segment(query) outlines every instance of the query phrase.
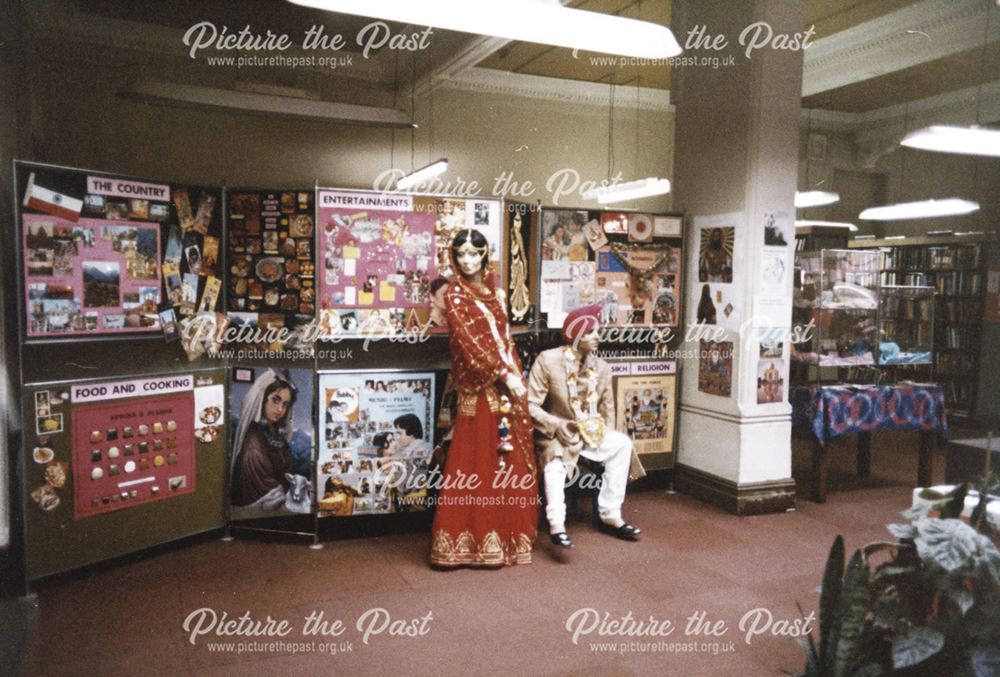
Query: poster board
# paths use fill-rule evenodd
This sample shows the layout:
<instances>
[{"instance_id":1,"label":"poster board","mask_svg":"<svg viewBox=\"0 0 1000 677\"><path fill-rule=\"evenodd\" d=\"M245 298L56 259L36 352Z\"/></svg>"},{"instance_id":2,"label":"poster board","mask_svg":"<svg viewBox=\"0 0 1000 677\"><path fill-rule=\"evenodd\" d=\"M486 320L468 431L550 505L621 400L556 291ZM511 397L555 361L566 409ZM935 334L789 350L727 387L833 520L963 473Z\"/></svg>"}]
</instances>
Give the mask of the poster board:
<instances>
[{"instance_id":1,"label":"poster board","mask_svg":"<svg viewBox=\"0 0 1000 677\"><path fill-rule=\"evenodd\" d=\"M321 188L317 190L318 289L319 337L324 340L340 336L381 335L418 331L428 322L431 304L430 288L435 279L452 277L448 245L459 229L472 228L484 233L490 245L490 259L497 273L501 259L501 201L494 199L473 199L337 190Z\"/></svg>"},{"instance_id":2,"label":"poster board","mask_svg":"<svg viewBox=\"0 0 1000 677\"><path fill-rule=\"evenodd\" d=\"M540 313L544 314L548 328L560 328L567 313L575 308L595 303L602 303L601 322L602 326L679 327L682 286L682 217L678 215L659 215L647 213L545 208L541 215Z\"/></svg>"},{"instance_id":3,"label":"poster board","mask_svg":"<svg viewBox=\"0 0 1000 677\"><path fill-rule=\"evenodd\" d=\"M320 516L343 516L421 511L427 508L426 478L433 442L435 377L431 372L382 371L320 373L317 398L319 437L317 464L317 497Z\"/></svg>"},{"instance_id":4,"label":"poster board","mask_svg":"<svg viewBox=\"0 0 1000 677\"><path fill-rule=\"evenodd\" d=\"M264 329L271 327L286 327L290 332L313 321L316 309L315 248L315 190L303 189L246 190L238 189L227 192L227 253L228 259L227 292L227 312L237 326L248 324Z\"/></svg>"},{"instance_id":5,"label":"poster board","mask_svg":"<svg viewBox=\"0 0 1000 677\"><path fill-rule=\"evenodd\" d=\"M315 438L313 421L314 403L313 370L233 366L230 391L232 444L229 455L227 497L230 507L230 519L238 520L310 513L315 511L314 473L315 469ZM269 403L267 394L278 399Z\"/></svg>"},{"instance_id":6,"label":"poster board","mask_svg":"<svg viewBox=\"0 0 1000 677\"><path fill-rule=\"evenodd\" d=\"M676 459L675 448L677 405L677 361L613 363L616 422L616 430L626 434L632 439L635 450L647 471L673 468Z\"/></svg>"},{"instance_id":7,"label":"poster board","mask_svg":"<svg viewBox=\"0 0 1000 677\"><path fill-rule=\"evenodd\" d=\"M18 206L17 217L24 335L27 340L160 333L162 311L168 306L183 316L202 310L214 310L221 305L221 265L219 253L221 239L220 190L157 181L141 180L98 172L19 162L15 164Z\"/></svg>"},{"instance_id":8,"label":"poster board","mask_svg":"<svg viewBox=\"0 0 1000 677\"><path fill-rule=\"evenodd\" d=\"M27 573L29 580L83 566L222 526L225 443L225 374L219 369L131 378L60 383L25 387L25 446L22 456L22 473L25 483L25 546Z\"/></svg>"},{"instance_id":9,"label":"poster board","mask_svg":"<svg viewBox=\"0 0 1000 677\"><path fill-rule=\"evenodd\" d=\"M512 330L530 328L534 322L538 300L539 266L537 253L540 241L539 236L540 212L536 205L510 202L505 202L504 250L505 254L503 283L507 299L507 313Z\"/></svg>"}]
</instances>

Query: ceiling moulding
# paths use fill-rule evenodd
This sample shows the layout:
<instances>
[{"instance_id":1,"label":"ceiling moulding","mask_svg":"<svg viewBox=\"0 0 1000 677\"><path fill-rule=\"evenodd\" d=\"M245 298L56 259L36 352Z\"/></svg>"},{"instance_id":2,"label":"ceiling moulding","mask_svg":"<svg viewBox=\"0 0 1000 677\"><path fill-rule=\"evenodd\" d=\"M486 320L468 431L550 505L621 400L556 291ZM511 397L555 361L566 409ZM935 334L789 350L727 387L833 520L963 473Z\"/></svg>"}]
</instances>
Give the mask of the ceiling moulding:
<instances>
[{"instance_id":1,"label":"ceiling moulding","mask_svg":"<svg viewBox=\"0 0 1000 677\"><path fill-rule=\"evenodd\" d=\"M480 68L471 68L453 77L436 81L435 88L490 94L494 94L585 105L597 107L600 113L606 116L611 102L609 84L571 80ZM661 112L673 112L675 107L671 104L669 90L628 86L615 86L614 104L616 109Z\"/></svg>"},{"instance_id":2,"label":"ceiling moulding","mask_svg":"<svg viewBox=\"0 0 1000 677\"><path fill-rule=\"evenodd\" d=\"M412 120L407 112L394 109L332 102L296 97L152 81L140 81L131 84L117 93L119 97L160 105L201 109L214 108L249 113L323 121L340 124L400 128L413 128Z\"/></svg>"},{"instance_id":3,"label":"ceiling moulding","mask_svg":"<svg viewBox=\"0 0 1000 677\"><path fill-rule=\"evenodd\" d=\"M866 80L979 47L983 44L984 28L988 11L996 11L996 6L981 0L925 0L816 41L804 53L803 97L805 97ZM994 22L989 38L990 43L1000 40L1000 22Z\"/></svg>"},{"instance_id":4,"label":"ceiling moulding","mask_svg":"<svg viewBox=\"0 0 1000 677\"><path fill-rule=\"evenodd\" d=\"M974 124L976 117L977 101L983 125L1000 121L1000 80L979 86L948 92L903 104L899 104L861 113L854 113L816 109L800 109L800 127L827 131L856 132L863 135L885 135L889 129L900 138L904 122L910 130L933 123L942 124Z\"/></svg>"},{"instance_id":5,"label":"ceiling moulding","mask_svg":"<svg viewBox=\"0 0 1000 677\"><path fill-rule=\"evenodd\" d=\"M422 97L428 95L434 90L442 86L445 82L474 67L497 51L511 42L509 39L486 36L477 36L455 55L435 67L427 74L417 80L414 89L415 96Z\"/></svg>"},{"instance_id":6,"label":"ceiling moulding","mask_svg":"<svg viewBox=\"0 0 1000 677\"><path fill-rule=\"evenodd\" d=\"M194 65L205 65L205 51L194 60L189 58L183 37L186 30L158 25L97 16L79 11L76 4L57 0L33 0L22 4L26 22L33 34L33 41L58 45L64 48L71 43L83 43L142 53L153 54L181 59ZM342 68L326 68L318 66L299 69L311 76L320 75L392 85L394 78L393 67L394 57L388 52L382 52L367 60L358 52L322 52L324 56L353 56L351 66ZM305 50L296 47L280 52L287 57L320 56L320 51ZM232 67L234 73L264 73L281 67L251 68L239 70ZM242 52L218 52L219 57L238 56ZM227 67L212 67L221 70Z\"/></svg>"}]
</instances>

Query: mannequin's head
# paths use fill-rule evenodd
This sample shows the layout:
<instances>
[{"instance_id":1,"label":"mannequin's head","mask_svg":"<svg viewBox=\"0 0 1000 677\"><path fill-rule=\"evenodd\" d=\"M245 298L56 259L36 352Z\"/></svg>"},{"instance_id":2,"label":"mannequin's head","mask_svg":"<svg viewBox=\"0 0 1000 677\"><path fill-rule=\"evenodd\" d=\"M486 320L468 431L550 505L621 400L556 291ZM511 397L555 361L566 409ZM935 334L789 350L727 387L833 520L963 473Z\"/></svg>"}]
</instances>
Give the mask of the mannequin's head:
<instances>
[{"instance_id":1,"label":"mannequin's head","mask_svg":"<svg viewBox=\"0 0 1000 677\"><path fill-rule=\"evenodd\" d=\"M466 278L474 277L485 272L488 263L489 247L486 237L476 229L462 229L455 236L451 245L451 253L454 264L458 271Z\"/></svg>"}]
</instances>

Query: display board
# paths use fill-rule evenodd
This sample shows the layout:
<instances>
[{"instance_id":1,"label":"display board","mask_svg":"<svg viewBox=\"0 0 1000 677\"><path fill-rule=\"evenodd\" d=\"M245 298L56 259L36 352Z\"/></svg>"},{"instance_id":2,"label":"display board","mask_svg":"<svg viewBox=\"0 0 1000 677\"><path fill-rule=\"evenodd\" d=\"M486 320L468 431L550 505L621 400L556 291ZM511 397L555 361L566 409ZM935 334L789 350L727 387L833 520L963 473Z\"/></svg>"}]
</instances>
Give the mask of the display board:
<instances>
[{"instance_id":1,"label":"display board","mask_svg":"<svg viewBox=\"0 0 1000 677\"><path fill-rule=\"evenodd\" d=\"M646 470L666 469L674 466L675 455L674 448L677 402L677 363L673 361L613 363L616 423L616 429L630 437Z\"/></svg>"},{"instance_id":2,"label":"display board","mask_svg":"<svg viewBox=\"0 0 1000 677\"><path fill-rule=\"evenodd\" d=\"M227 194L228 208L227 248L228 258L228 312L234 322L265 327L285 327L290 330L307 324L315 318L316 302L314 231L314 190L276 190L254 191L237 189Z\"/></svg>"},{"instance_id":3,"label":"display board","mask_svg":"<svg viewBox=\"0 0 1000 677\"><path fill-rule=\"evenodd\" d=\"M607 326L678 326L682 281L681 253L682 237L680 216L570 209L542 209L541 295L539 310L545 313L548 328L560 328L567 313L578 307L595 303L602 303L601 324Z\"/></svg>"},{"instance_id":4,"label":"display board","mask_svg":"<svg viewBox=\"0 0 1000 677\"><path fill-rule=\"evenodd\" d=\"M168 304L183 315L202 310L216 310L220 297L219 248L222 226L217 205L222 191L121 177L97 172L17 162L15 166L19 200L18 218L25 335L27 339L145 333L161 331L161 304Z\"/></svg>"},{"instance_id":5,"label":"display board","mask_svg":"<svg viewBox=\"0 0 1000 677\"><path fill-rule=\"evenodd\" d=\"M340 335L385 334L419 330L429 319L431 303L431 286L435 278L451 278L449 245L456 232L463 228L474 228L483 232L490 244L490 260L498 265L501 257L501 204L499 200L454 198L317 189L318 246L322 253L321 272L319 283L319 337L328 338Z\"/></svg>"},{"instance_id":6,"label":"display board","mask_svg":"<svg viewBox=\"0 0 1000 677\"><path fill-rule=\"evenodd\" d=\"M433 373L372 371L320 373L318 401L319 444L317 482L318 507L322 516L345 516L363 514L378 514L424 510L427 506L426 476L431 453L435 377Z\"/></svg>"},{"instance_id":7,"label":"display board","mask_svg":"<svg viewBox=\"0 0 1000 677\"><path fill-rule=\"evenodd\" d=\"M132 378L30 386L25 389L26 443L22 472L26 485L25 532L28 579L68 570L223 525L222 481L225 471L225 377L222 369Z\"/></svg>"},{"instance_id":8,"label":"display board","mask_svg":"<svg viewBox=\"0 0 1000 677\"><path fill-rule=\"evenodd\" d=\"M231 399L232 425L232 448L230 452L228 495L230 507L230 518L236 520L296 513L312 513L315 505L313 485L315 462L313 413L314 409L313 369L290 369L234 367L232 371Z\"/></svg>"}]
</instances>

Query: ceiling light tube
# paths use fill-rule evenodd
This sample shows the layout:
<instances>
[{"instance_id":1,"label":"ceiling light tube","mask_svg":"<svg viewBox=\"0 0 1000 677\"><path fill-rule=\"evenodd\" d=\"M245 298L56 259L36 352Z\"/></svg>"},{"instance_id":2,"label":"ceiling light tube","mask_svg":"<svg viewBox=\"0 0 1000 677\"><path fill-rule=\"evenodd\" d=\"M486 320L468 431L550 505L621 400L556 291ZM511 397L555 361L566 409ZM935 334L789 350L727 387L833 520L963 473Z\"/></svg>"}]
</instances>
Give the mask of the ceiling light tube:
<instances>
[{"instance_id":1,"label":"ceiling light tube","mask_svg":"<svg viewBox=\"0 0 1000 677\"><path fill-rule=\"evenodd\" d=\"M382 19L417 26L428 26L449 30L638 58L660 59L679 55L682 50L674 35L667 26L614 15L564 7L556 0L475 0L420 2L412 0L288 0L294 4L332 12Z\"/></svg>"},{"instance_id":2,"label":"ceiling light tube","mask_svg":"<svg viewBox=\"0 0 1000 677\"><path fill-rule=\"evenodd\" d=\"M795 226L798 228L811 227L844 228L848 229L851 231L857 231L858 227L852 223L844 222L827 221L817 220L795 220Z\"/></svg>"},{"instance_id":3,"label":"ceiling light tube","mask_svg":"<svg viewBox=\"0 0 1000 677\"><path fill-rule=\"evenodd\" d=\"M669 193L671 188L669 180L662 178L650 177L645 179L592 189L582 193L581 197L585 199L594 199L601 204L605 204Z\"/></svg>"},{"instance_id":4,"label":"ceiling light tube","mask_svg":"<svg viewBox=\"0 0 1000 677\"><path fill-rule=\"evenodd\" d=\"M929 200L895 204L868 208L859 213L858 219L883 221L892 220L926 218L968 214L979 210L980 206L978 203L957 198L948 198L937 200L933 199Z\"/></svg>"},{"instance_id":5,"label":"ceiling light tube","mask_svg":"<svg viewBox=\"0 0 1000 677\"><path fill-rule=\"evenodd\" d=\"M1000 130L987 129L975 126L967 127L933 125L909 133L901 142L902 145L912 148L930 151L963 154L1000 157Z\"/></svg>"},{"instance_id":6,"label":"ceiling light tube","mask_svg":"<svg viewBox=\"0 0 1000 677\"><path fill-rule=\"evenodd\" d=\"M840 201L839 193L813 190L811 191L798 191L795 193L794 206L797 208L806 208L830 204Z\"/></svg>"},{"instance_id":7,"label":"ceiling light tube","mask_svg":"<svg viewBox=\"0 0 1000 677\"><path fill-rule=\"evenodd\" d=\"M398 180L396 186L396 190L406 190L440 174L446 171L448 167L448 159L442 158L416 170Z\"/></svg>"}]
</instances>

